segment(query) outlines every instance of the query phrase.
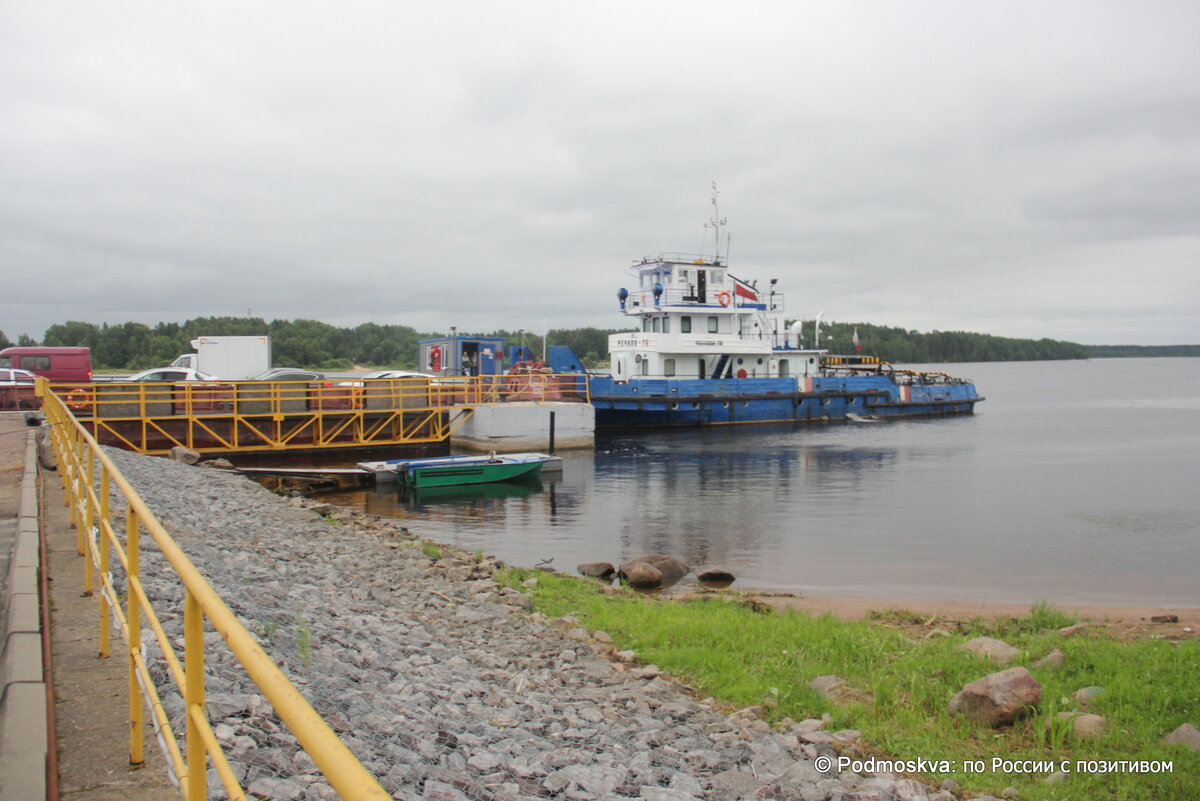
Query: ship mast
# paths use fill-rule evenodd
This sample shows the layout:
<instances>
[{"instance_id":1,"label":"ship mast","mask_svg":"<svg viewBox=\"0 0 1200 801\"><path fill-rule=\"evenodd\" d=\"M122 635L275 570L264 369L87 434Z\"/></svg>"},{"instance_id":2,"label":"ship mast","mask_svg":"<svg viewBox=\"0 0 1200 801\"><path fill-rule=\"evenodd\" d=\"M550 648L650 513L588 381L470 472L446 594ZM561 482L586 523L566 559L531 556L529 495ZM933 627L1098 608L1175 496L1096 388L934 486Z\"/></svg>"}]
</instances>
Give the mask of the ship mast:
<instances>
[{"instance_id":1,"label":"ship mast","mask_svg":"<svg viewBox=\"0 0 1200 801\"><path fill-rule=\"evenodd\" d=\"M726 224L726 220L720 217L718 202L719 191L714 180L711 185L713 191L711 200L714 210L712 219L705 223L705 228L714 228L714 264L720 265L720 239L721 227Z\"/></svg>"}]
</instances>

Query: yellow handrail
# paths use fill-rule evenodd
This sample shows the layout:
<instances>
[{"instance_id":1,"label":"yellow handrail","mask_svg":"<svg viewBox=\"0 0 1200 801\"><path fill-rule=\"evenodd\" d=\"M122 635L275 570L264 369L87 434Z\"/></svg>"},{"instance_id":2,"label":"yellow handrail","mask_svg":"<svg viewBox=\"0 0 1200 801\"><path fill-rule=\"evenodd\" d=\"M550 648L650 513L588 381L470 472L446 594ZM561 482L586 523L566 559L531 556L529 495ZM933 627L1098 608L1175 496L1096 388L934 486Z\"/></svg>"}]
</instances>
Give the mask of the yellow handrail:
<instances>
[{"instance_id":1,"label":"yellow handrail","mask_svg":"<svg viewBox=\"0 0 1200 801\"><path fill-rule=\"evenodd\" d=\"M126 642L129 661L130 765L142 764L143 717L137 692L145 691L172 771L178 776L185 801L199 801L207 796L207 758L211 760L231 799L246 799L207 720L204 697L204 632L207 619L332 786L345 801L373 801L390 798L371 773L355 757L240 622L173 539L90 434L75 419L62 400L39 379L38 386L57 457L72 521L79 529L78 544L87 561L85 592L93 592L94 564L100 581L101 655L108 653L107 630L109 616L115 618ZM182 666L140 582L140 532L150 536L185 588L184 641ZM186 730L184 754L170 729L159 695L140 652L143 613L168 662L168 668L185 700ZM124 542L110 518L108 497L110 485L125 497L127 506ZM110 547L126 574L128 610L122 610L110 574Z\"/></svg>"},{"instance_id":2,"label":"yellow handrail","mask_svg":"<svg viewBox=\"0 0 1200 801\"><path fill-rule=\"evenodd\" d=\"M50 384L47 390L63 398L67 408L97 441L144 453L166 453L175 445L210 453L296 449L330 449L443 442L472 415L477 405L511 402L589 402L587 375L533 371L516 375L428 377L359 380L196 382L113 382Z\"/></svg>"}]
</instances>

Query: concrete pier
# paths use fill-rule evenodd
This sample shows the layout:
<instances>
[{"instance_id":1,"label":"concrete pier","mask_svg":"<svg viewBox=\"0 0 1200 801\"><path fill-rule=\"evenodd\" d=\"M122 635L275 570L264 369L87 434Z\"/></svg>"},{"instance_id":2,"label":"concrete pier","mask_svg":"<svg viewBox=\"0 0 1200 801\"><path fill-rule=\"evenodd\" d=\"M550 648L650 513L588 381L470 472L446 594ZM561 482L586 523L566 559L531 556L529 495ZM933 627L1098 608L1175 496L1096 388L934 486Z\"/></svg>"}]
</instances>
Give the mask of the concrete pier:
<instances>
[{"instance_id":1,"label":"concrete pier","mask_svg":"<svg viewBox=\"0 0 1200 801\"><path fill-rule=\"evenodd\" d=\"M595 447L595 408L588 403L510 402L476 405L474 415L451 435L451 446L460 449L505 452L528 451L549 451L551 414L554 420L554 450L589 448Z\"/></svg>"}]
</instances>

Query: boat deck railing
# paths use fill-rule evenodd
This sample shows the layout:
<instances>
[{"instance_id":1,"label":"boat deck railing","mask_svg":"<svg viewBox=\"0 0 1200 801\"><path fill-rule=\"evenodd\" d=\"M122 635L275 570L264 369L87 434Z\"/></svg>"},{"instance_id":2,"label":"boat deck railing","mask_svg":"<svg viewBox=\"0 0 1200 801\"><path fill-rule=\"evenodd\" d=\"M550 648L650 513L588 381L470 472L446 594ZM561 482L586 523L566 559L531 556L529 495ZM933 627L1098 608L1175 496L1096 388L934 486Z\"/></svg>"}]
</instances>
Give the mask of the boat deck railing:
<instances>
[{"instance_id":1,"label":"boat deck railing","mask_svg":"<svg viewBox=\"0 0 1200 801\"><path fill-rule=\"evenodd\" d=\"M729 308L736 309L782 311L785 307L783 293L769 292L758 293L758 300L752 300L720 287L711 287L707 288L703 302L698 295L694 287L687 288L675 287L665 288L659 297L655 298L654 291L650 289L639 289L630 291L626 301L628 307L650 309L672 307L695 307L701 309L720 309Z\"/></svg>"}]
</instances>

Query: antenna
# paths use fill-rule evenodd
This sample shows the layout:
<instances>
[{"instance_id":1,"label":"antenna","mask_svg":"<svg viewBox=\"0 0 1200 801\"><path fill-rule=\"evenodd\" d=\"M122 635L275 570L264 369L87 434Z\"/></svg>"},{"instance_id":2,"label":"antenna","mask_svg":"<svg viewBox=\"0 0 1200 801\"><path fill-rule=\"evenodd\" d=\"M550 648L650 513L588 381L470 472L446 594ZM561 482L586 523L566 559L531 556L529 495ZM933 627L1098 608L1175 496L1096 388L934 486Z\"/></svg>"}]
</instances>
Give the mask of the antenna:
<instances>
[{"instance_id":1,"label":"antenna","mask_svg":"<svg viewBox=\"0 0 1200 801\"><path fill-rule=\"evenodd\" d=\"M712 196L711 200L714 210L712 219L705 224L705 228L714 228L714 243L715 247L714 264L720 264L720 243L721 227L726 224L726 220L720 217L718 201L719 191L714 180L712 183Z\"/></svg>"}]
</instances>

